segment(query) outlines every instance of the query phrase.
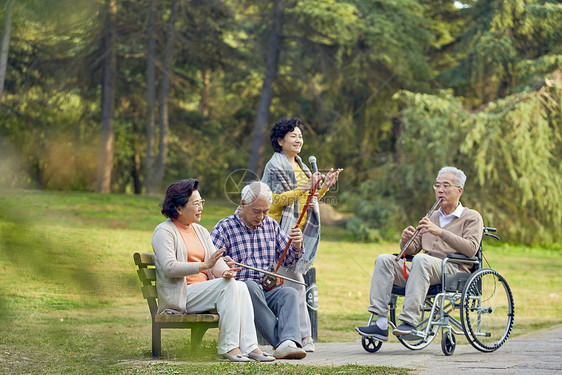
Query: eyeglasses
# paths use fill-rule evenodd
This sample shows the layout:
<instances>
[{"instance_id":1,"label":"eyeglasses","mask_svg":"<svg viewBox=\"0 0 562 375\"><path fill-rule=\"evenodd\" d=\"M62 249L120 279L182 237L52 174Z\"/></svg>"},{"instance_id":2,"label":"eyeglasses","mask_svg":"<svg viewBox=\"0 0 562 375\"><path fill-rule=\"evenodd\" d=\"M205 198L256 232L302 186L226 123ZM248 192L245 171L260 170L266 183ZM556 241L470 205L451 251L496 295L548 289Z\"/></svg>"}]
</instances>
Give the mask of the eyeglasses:
<instances>
[{"instance_id":1,"label":"eyeglasses","mask_svg":"<svg viewBox=\"0 0 562 375\"><path fill-rule=\"evenodd\" d=\"M269 212L269 209L265 210L262 210L252 209L252 213L257 216L258 215L260 215L267 216Z\"/></svg>"},{"instance_id":2,"label":"eyeglasses","mask_svg":"<svg viewBox=\"0 0 562 375\"><path fill-rule=\"evenodd\" d=\"M452 185L447 183L443 184L437 183L433 185L434 190L436 190L442 188L445 190L447 190L453 187L462 187L459 185Z\"/></svg>"},{"instance_id":3,"label":"eyeglasses","mask_svg":"<svg viewBox=\"0 0 562 375\"><path fill-rule=\"evenodd\" d=\"M195 201L186 205L190 206L199 206L203 207L205 203L205 200L203 199L199 201Z\"/></svg>"}]
</instances>

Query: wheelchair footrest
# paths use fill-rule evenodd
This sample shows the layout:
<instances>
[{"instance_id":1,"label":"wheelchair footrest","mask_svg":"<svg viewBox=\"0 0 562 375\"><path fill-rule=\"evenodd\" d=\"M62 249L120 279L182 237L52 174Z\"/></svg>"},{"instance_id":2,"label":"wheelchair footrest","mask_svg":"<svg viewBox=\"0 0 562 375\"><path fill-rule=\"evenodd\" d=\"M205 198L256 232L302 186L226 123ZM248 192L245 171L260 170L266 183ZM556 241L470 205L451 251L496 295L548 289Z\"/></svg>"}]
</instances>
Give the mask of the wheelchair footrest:
<instances>
[{"instance_id":1,"label":"wheelchair footrest","mask_svg":"<svg viewBox=\"0 0 562 375\"><path fill-rule=\"evenodd\" d=\"M418 331L416 331L409 334L400 336L398 337L401 339L407 341L418 341L424 339L425 337L423 333Z\"/></svg>"}]
</instances>

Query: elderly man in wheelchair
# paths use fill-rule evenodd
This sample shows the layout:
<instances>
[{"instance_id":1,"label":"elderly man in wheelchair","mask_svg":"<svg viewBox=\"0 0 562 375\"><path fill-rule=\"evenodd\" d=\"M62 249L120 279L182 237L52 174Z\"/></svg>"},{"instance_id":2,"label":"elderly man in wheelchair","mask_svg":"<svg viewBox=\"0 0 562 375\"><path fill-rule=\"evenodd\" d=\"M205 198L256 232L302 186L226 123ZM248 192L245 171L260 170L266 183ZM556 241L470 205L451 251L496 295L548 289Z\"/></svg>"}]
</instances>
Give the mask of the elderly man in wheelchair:
<instances>
[{"instance_id":1,"label":"elderly man in wheelchair","mask_svg":"<svg viewBox=\"0 0 562 375\"><path fill-rule=\"evenodd\" d=\"M417 228L410 226L403 230L400 243L405 258L390 254L383 254L377 257L371 283L369 312L372 314L367 326L356 327L356 331L362 336L363 347L370 352L376 352L384 341L388 340L388 325L392 325L393 333L404 346L414 350L423 348L431 342L441 327L442 331L442 350L445 355L452 355L456 344L454 334L464 333L471 344L480 351L493 351L505 342L513 324L513 302L511 292L504 278L492 269L481 269L481 242L483 233L488 234L493 228L484 227L481 215L476 211L463 206L460 201L466 179L465 173L454 167L444 167L438 173L434 187L439 210L421 219ZM460 307L460 321L450 314ZM401 312L398 301L403 297ZM412 260L407 263L406 255Z\"/></svg>"}]
</instances>

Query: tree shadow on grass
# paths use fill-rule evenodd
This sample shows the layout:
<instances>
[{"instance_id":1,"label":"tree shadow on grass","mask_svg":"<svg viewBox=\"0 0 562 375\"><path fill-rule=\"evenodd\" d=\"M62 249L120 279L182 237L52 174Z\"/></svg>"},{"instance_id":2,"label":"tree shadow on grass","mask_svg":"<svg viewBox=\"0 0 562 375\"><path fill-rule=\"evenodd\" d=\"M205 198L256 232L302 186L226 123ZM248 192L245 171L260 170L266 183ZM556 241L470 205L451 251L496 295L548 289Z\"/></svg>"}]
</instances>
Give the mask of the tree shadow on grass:
<instances>
[{"instance_id":1,"label":"tree shadow on grass","mask_svg":"<svg viewBox=\"0 0 562 375\"><path fill-rule=\"evenodd\" d=\"M71 243L59 244L50 239L49 233L44 229L35 225L31 219L27 218L24 213L7 207L6 198L0 194L0 262L3 276L0 280L0 318L5 324L9 318L9 310L11 303L18 294L16 290L27 289L29 285L23 285L22 280L26 280L43 285L57 285L60 290L66 287L75 294L78 293L78 298L83 300L95 298L98 294L100 284L92 272L88 271L88 266L92 261L84 254L72 247ZM63 298L59 301L51 301L52 307L61 307L56 304L74 303L71 298Z\"/></svg>"}]
</instances>

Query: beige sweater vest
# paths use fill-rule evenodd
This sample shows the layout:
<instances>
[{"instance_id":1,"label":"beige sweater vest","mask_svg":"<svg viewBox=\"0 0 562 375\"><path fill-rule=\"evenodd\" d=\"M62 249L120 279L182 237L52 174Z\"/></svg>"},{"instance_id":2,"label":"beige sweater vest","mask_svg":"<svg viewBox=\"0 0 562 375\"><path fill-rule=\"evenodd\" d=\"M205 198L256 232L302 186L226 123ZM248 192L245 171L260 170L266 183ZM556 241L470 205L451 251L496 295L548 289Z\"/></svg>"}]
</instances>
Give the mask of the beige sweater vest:
<instances>
[{"instance_id":1,"label":"beige sweater vest","mask_svg":"<svg viewBox=\"0 0 562 375\"><path fill-rule=\"evenodd\" d=\"M454 219L444 227L441 235L437 236L427 233L417 236L412 242L406 252L409 255L414 255L423 250L430 255L443 259L449 254L461 254L471 258L476 255L479 248L483 233L483 220L480 214L476 211L465 207L460 217ZM435 212L430 219L433 223L439 226L439 215ZM468 273L471 266L460 264L458 269ZM404 245L401 240L400 247Z\"/></svg>"}]
</instances>

